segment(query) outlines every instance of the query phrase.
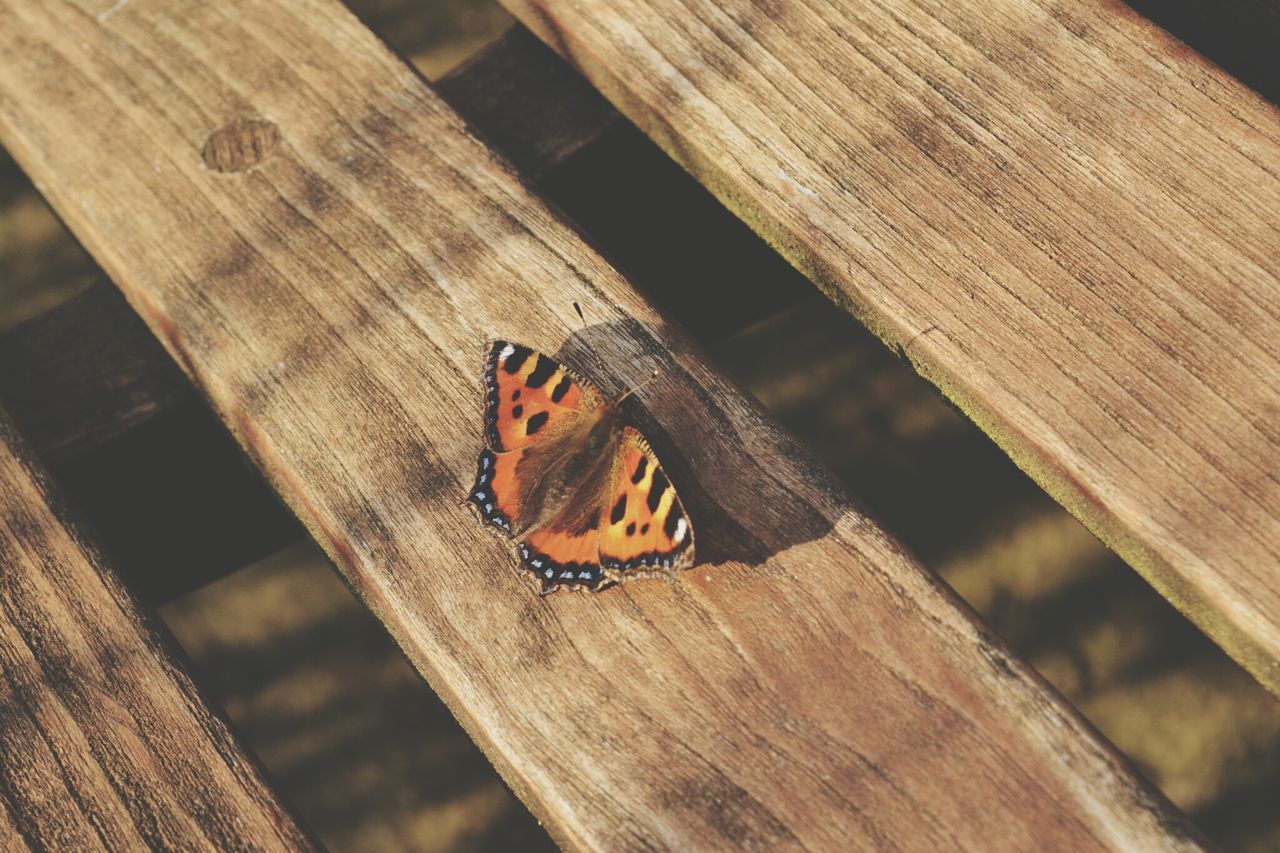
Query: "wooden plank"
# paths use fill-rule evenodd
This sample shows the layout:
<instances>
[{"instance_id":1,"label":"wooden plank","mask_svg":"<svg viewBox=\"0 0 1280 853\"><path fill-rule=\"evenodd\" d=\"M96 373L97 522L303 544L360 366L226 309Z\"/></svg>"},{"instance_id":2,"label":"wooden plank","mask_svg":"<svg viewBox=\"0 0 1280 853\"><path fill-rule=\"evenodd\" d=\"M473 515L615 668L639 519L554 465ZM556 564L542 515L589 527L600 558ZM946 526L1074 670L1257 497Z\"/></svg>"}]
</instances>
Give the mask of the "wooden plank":
<instances>
[{"instance_id":1,"label":"wooden plank","mask_svg":"<svg viewBox=\"0 0 1280 853\"><path fill-rule=\"evenodd\" d=\"M180 371L112 284L104 279L51 311L0 334L0 397L41 458L49 461L63 489L112 555L127 587L148 604L162 603L275 551L302 535L294 518L281 509L260 478L240 465L239 454L202 401L196 401ZM714 340L798 299L809 284L627 123L557 55L520 26L440 81L442 97L525 175L541 175L538 185L666 310L702 341ZM769 280L770 288L744 292L739 283L749 273ZM653 209L672 211L656 224L643 222ZM671 252L651 252L654 239L669 245ZM619 192L628 195L628 205L615 205Z\"/></svg>"},{"instance_id":2,"label":"wooden plank","mask_svg":"<svg viewBox=\"0 0 1280 853\"><path fill-rule=\"evenodd\" d=\"M55 510L45 478L22 453L5 413L0 411L0 634L0 842L2 849L297 849L311 846L268 789L253 760L242 752L222 723L206 706L170 652L168 639L140 612L90 544Z\"/></svg>"},{"instance_id":3,"label":"wooden plank","mask_svg":"<svg viewBox=\"0 0 1280 853\"><path fill-rule=\"evenodd\" d=\"M105 277L73 298L14 328L0 331L0 397L42 460L51 464L63 490L115 558L125 586L147 604L166 602L296 541L304 533L255 474L240 464L239 453L202 401L195 400L185 377L118 291ZM594 89L523 27L517 27L440 81L443 95L525 174L547 175L623 120Z\"/></svg>"},{"instance_id":4,"label":"wooden plank","mask_svg":"<svg viewBox=\"0 0 1280 853\"><path fill-rule=\"evenodd\" d=\"M567 846L921 846L1196 847L1196 833L1059 699L875 525L775 425L714 370L605 263L476 140L449 108L334 1L221 4L164 0L123 6L101 20L97 5L0 2L0 136L209 399L370 606L548 828ZM482 339L498 332L561 356L614 394L660 368L661 378L632 397L628 410L659 448L697 526L704 565L674 585L638 582L595 595L538 596L517 572L510 543L487 534L458 502L470 483L481 442L477 350ZM201 155L216 132L277 141L264 158L235 173L202 168ZM260 154L264 148L222 140L220 148ZM578 300L592 325L581 329L570 303Z\"/></svg>"},{"instance_id":5,"label":"wooden plank","mask_svg":"<svg viewBox=\"0 0 1280 853\"><path fill-rule=\"evenodd\" d=\"M104 279L46 312L11 329L0 330L0 396L43 460L62 462L109 443L123 433L186 400L188 386L181 373L114 286ZM613 108L560 58L522 27L517 27L439 81L442 96L527 176L544 176L622 121Z\"/></svg>"},{"instance_id":6,"label":"wooden plank","mask_svg":"<svg viewBox=\"0 0 1280 853\"><path fill-rule=\"evenodd\" d=\"M765 6L743 0L582 0L506 0L518 17L581 69L631 118L834 299L907 356L1041 484L1273 691L1280 692L1280 442L1274 415L1280 410L1280 238L1280 123L1275 109L1121 5L1040 0L883 2L833 5L817 0Z\"/></svg>"}]
</instances>

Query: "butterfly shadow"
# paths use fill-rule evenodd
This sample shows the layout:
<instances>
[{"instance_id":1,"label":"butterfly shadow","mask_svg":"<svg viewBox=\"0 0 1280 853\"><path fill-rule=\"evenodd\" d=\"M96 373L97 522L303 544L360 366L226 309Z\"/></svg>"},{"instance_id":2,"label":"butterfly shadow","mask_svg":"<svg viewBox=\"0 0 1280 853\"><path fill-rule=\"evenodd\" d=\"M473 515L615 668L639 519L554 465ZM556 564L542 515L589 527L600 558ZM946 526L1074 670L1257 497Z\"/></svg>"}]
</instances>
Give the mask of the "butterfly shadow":
<instances>
[{"instance_id":1,"label":"butterfly shadow","mask_svg":"<svg viewBox=\"0 0 1280 853\"><path fill-rule=\"evenodd\" d=\"M816 469L816 463L799 453L780 466L766 454L775 445L779 454L795 451L779 440L758 403L730 381L672 350L689 351L680 334L665 334L631 318L590 325L571 335L554 356L559 362L596 381L601 392L612 402L627 395L618 406L625 421L643 432L676 489L694 530L697 565L739 563L758 567L789 547L824 537L833 528L825 513L787 482L797 470ZM770 467L784 469L789 473L780 475Z\"/></svg>"}]
</instances>

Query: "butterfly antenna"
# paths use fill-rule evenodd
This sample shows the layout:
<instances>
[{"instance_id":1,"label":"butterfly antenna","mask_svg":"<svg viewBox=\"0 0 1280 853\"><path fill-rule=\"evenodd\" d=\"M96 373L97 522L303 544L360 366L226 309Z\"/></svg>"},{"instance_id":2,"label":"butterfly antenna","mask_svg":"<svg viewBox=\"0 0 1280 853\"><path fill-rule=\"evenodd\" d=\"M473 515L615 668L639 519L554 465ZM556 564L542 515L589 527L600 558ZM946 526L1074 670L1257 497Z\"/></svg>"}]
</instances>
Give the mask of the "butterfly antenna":
<instances>
[{"instance_id":1,"label":"butterfly antenna","mask_svg":"<svg viewBox=\"0 0 1280 853\"><path fill-rule=\"evenodd\" d=\"M655 368L649 377L643 382L638 385L631 388L615 401L614 406L621 404L626 399L650 383L659 376L659 371Z\"/></svg>"}]
</instances>

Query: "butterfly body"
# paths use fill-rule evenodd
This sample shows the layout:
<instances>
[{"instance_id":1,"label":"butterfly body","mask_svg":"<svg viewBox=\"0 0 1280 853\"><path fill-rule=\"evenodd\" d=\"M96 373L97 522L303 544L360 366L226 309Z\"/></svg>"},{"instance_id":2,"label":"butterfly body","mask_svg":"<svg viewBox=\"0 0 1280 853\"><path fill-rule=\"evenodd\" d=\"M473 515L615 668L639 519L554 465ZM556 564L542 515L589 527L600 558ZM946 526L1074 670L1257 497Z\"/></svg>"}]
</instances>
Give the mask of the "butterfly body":
<instances>
[{"instance_id":1,"label":"butterfly body","mask_svg":"<svg viewBox=\"0 0 1280 853\"><path fill-rule=\"evenodd\" d=\"M487 344L484 367L486 448L480 453L476 481L468 497L486 523L521 539L519 550L524 567L539 578L545 592L564 587L597 589L611 581L660 572L671 573L693 563L693 531L678 497L645 439L588 383L549 357L504 340Z\"/></svg>"}]
</instances>

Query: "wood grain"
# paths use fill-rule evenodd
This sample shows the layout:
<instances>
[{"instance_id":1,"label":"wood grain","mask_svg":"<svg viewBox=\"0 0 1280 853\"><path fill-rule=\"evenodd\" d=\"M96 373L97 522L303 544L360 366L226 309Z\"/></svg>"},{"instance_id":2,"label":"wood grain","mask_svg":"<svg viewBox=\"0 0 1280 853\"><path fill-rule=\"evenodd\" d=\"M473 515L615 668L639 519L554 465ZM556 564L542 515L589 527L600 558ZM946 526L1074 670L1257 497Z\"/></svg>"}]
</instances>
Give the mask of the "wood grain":
<instances>
[{"instance_id":1,"label":"wood grain","mask_svg":"<svg viewBox=\"0 0 1280 853\"><path fill-rule=\"evenodd\" d=\"M707 846L1028 848L1197 847L1196 832L958 602L866 517L751 401L702 361L692 347L468 132L453 112L334 1L208 4L171 0L125 5L100 22L98 4L0 2L0 137L204 393L347 577L526 802L563 844L573 847ZM655 444L694 521L705 565L673 584L641 581L601 594L540 596L516 568L511 543L489 534L461 503L481 445L478 347L497 333L559 355L611 393L661 371L625 408ZM275 122L281 143L254 169L226 174L200 168L209 135L245 116ZM579 301L591 325L581 329L571 302Z\"/></svg>"},{"instance_id":2,"label":"wood grain","mask_svg":"<svg viewBox=\"0 0 1280 853\"><path fill-rule=\"evenodd\" d=\"M518 17L577 66L623 111L841 305L857 315L972 417L1032 476L1273 691L1280 692L1280 241L1280 123L1276 109L1116 2L896 0L850 4L810 0L760 5L746 0L506 0Z\"/></svg>"},{"instance_id":3,"label":"wood grain","mask_svg":"<svg viewBox=\"0 0 1280 853\"><path fill-rule=\"evenodd\" d=\"M105 279L35 318L0 332L0 396L41 459L61 463L108 444L125 432L188 399L188 386L178 368L112 284ZM554 53L522 27L516 27L440 80L441 95L526 176L544 176L622 121L609 104Z\"/></svg>"},{"instance_id":4,"label":"wood grain","mask_svg":"<svg viewBox=\"0 0 1280 853\"><path fill-rule=\"evenodd\" d=\"M211 713L170 653L168 642L138 610L94 550L54 507L46 480L24 456L6 414L0 410L0 638L0 849L297 849L311 846L267 788L254 762L241 751L222 722Z\"/></svg>"},{"instance_id":5,"label":"wood grain","mask_svg":"<svg viewBox=\"0 0 1280 853\"><path fill-rule=\"evenodd\" d=\"M116 560L117 569L128 588L145 603L159 605L274 552L302 535L294 518L280 507L259 476L241 464L241 455L172 360L106 277L76 296L30 320L0 332L0 398L40 459L51 466L66 494ZM607 129L624 122L605 100L555 54L522 27L517 27L439 82L445 96L460 113L525 174L550 175L570 156L591 145ZM605 235L615 250L636 252L634 235ZM624 247L616 238L631 236Z\"/></svg>"}]
</instances>

